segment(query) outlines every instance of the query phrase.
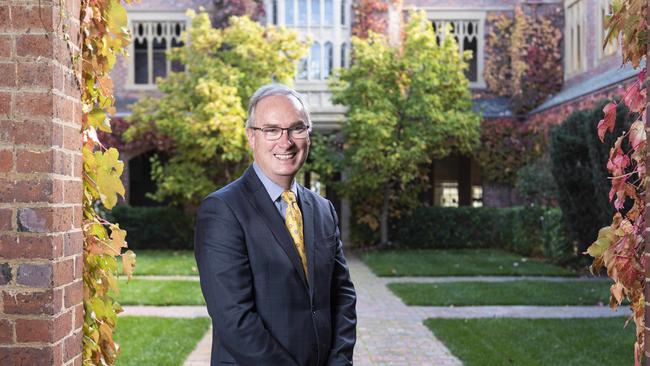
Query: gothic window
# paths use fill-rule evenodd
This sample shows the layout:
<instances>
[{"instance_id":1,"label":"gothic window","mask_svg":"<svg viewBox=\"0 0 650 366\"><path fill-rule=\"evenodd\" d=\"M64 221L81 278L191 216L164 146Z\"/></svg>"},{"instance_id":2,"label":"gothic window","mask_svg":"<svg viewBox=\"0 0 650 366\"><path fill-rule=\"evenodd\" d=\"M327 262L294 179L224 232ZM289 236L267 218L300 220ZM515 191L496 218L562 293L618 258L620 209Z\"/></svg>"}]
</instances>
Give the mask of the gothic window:
<instances>
[{"instance_id":1,"label":"gothic window","mask_svg":"<svg viewBox=\"0 0 650 366\"><path fill-rule=\"evenodd\" d=\"M278 18L277 14L278 10L278 0L272 0L272 22L274 25L278 25Z\"/></svg>"},{"instance_id":2,"label":"gothic window","mask_svg":"<svg viewBox=\"0 0 650 366\"><path fill-rule=\"evenodd\" d=\"M333 24L333 0L324 0L324 25L328 26L332 26Z\"/></svg>"},{"instance_id":3,"label":"gothic window","mask_svg":"<svg viewBox=\"0 0 650 366\"><path fill-rule=\"evenodd\" d=\"M618 40L613 40L603 49L603 44L607 35L607 30L606 25L607 17L612 15L612 0L599 0L599 14L598 27L599 41L597 45L598 49L598 54L600 58L602 58L616 53L618 46Z\"/></svg>"},{"instance_id":4,"label":"gothic window","mask_svg":"<svg viewBox=\"0 0 650 366\"><path fill-rule=\"evenodd\" d=\"M343 68L347 67L348 65L348 47L347 43L342 43L341 48L340 67Z\"/></svg>"},{"instance_id":5,"label":"gothic window","mask_svg":"<svg viewBox=\"0 0 650 366\"><path fill-rule=\"evenodd\" d=\"M586 68L585 27L585 16L584 1L578 0L579 1L566 2L565 5L566 30L565 35L565 52L566 58L565 77L582 71Z\"/></svg>"},{"instance_id":6,"label":"gothic window","mask_svg":"<svg viewBox=\"0 0 650 366\"><path fill-rule=\"evenodd\" d=\"M479 45L482 46L482 42L479 42L479 26L480 22L478 19L460 20L455 20L437 19L433 21L433 27L436 34L437 41L440 42L445 36L444 30L447 28L449 32L449 36L453 36L459 47L461 55L466 51L471 51L471 57L468 62L468 67L465 71L465 75L470 82L478 82L480 73L479 66Z\"/></svg>"},{"instance_id":7,"label":"gothic window","mask_svg":"<svg viewBox=\"0 0 650 366\"><path fill-rule=\"evenodd\" d=\"M293 26L294 24L294 2L293 0L289 0L285 2L285 25L289 26Z\"/></svg>"},{"instance_id":8,"label":"gothic window","mask_svg":"<svg viewBox=\"0 0 650 366\"><path fill-rule=\"evenodd\" d=\"M307 24L307 0L298 0L298 25L301 26L306 26Z\"/></svg>"},{"instance_id":9,"label":"gothic window","mask_svg":"<svg viewBox=\"0 0 650 366\"><path fill-rule=\"evenodd\" d=\"M311 25L320 25L320 0L311 0Z\"/></svg>"},{"instance_id":10,"label":"gothic window","mask_svg":"<svg viewBox=\"0 0 650 366\"><path fill-rule=\"evenodd\" d=\"M321 64L321 48L319 43L315 42L312 46L310 51L309 74L309 78L313 80L317 80L321 78L321 72L320 68Z\"/></svg>"},{"instance_id":11,"label":"gothic window","mask_svg":"<svg viewBox=\"0 0 650 366\"><path fill-rule=\"evenodd\" d=\"M346 24L346 0L341 0L341 25L345 26Z\"/></svg>"},{"instance_id":12,"label":"gothic window","mask_svg":"<svg viewBox=\"0 0 650 366\"><path fill-rule=\"evenodd\" d=\"M324 44L324 50L325 64L324 71L323 75L324 79L328 79L332 72L334 64L333 59L333 49L331 41Z\"/></svg>"},{"instance_id":13,"label":"gothic window","mask_svg":"<svg viewBox=\"0 0 650 366\"><path fill-rule=\"evenodd\" d=\"M298 69L297 78L300 80L307 80L308 76L308 58L306 57L302 57L299 62Z\"/></svg>"},{"instance_id":14,"label":"gothic window","mask_svg":"<svg viewBox=\"0 0 650 366\"><path fill-rule=\"evenodd\" d=\"M130 85L154 85L157 77L165 77L172 71L184 71L184 66L177 62L172 62L167 59L166 55L166 51L175 47L180 47L184 44L181 38L181 34L185 29L187 23L183 20L157 21L139 21L135 20L131 22L131 32L133 36L133 56L131 59L130 71L131 79Z\"/></svg>"}]
</instances>

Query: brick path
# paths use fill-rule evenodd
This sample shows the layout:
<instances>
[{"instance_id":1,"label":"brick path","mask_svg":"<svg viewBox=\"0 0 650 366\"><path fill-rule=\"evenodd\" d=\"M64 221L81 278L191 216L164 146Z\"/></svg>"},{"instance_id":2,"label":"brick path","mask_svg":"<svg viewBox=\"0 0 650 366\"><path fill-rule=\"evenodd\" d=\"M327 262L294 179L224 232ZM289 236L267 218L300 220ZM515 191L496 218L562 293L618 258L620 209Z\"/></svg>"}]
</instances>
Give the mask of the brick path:
<instances>
[{"instance_id":1,"label":"brick path","mask_svg":"<svg viewBox=\"0 0 650 366\"><path fill-rule=\"evenodd\" d=\"M502 317L547 318L600 317L628 315L630 310L621 308L616 313L605 306L548 306L482 306L460 307L434 307L406 306L384 286L390 282L447 282L476 280L488 282L521 280L523 277L466 277L420 278L407 277L395 278L380 278L374 275L365 264L355 257L349 257L349 261L352 279L356 287L358 298L357 309L358 321L354 363L359 366L374 365L408 366L413 365L422 366L431 365L442 366L461 365L460 361L451 354L448 350L423 324L424 319L434 317L451 318ZM123 315L178 317L208 317L207 310L202 306L174 306L164 307L142 306L126 306ZM185 362L185 366L209 366L211 335L210 329ZM556 281L577 280L574 278L533 277L525 279ZM172 276L168 279L186 279L181 276ZM592 280L584 277L585 281Z\"/></svg>"}]
</instances>

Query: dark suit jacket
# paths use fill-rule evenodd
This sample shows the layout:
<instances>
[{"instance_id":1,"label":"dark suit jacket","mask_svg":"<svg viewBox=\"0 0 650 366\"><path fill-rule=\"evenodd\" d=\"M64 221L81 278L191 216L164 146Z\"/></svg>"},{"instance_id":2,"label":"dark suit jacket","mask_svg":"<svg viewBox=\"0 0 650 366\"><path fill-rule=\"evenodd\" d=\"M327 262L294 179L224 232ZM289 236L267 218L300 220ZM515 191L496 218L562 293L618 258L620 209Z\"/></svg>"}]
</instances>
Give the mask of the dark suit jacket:
<instances>
[{"instance_id":1,"label":"dark suit jacket","mask_svg":"<svg viewBox=\"0 0 650 366\"><path fill-rule=\"evenodd\" d=\"M337 216L331 202L298 185L298 196L303 218L309 277L307 282L298 253L280 215L251 165L239 179L206 197L201 204L198 212L195 236L195 254L199 270L201 286L213 324L212 365L230 364L282 366L351 365L354 345L356 340L356 296L342 249Z\"/></svg>"}]
</instances>

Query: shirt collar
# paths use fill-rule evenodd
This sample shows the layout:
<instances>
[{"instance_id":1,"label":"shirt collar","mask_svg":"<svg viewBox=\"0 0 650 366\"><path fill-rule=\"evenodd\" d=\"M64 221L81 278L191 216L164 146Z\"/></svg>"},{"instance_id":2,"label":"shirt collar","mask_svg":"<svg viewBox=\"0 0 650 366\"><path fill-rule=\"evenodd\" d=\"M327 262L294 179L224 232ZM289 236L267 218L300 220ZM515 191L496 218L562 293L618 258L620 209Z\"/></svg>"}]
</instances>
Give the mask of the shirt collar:
<instances>
[{"instance_id":1,"label":"shirt collar","mask_svg":"<svg viewBox=\"0 0 650 366\"><path fill-rule=\"evenodd\" d=\"M265 188L270 197L273 202L276 202L284 191L284 188L280 186L267 177L259 166L258 166L254 160L253 164L253 168L255 172ZM294 177L290 189L294 194L298 198L297 187L297 183Z\"/></svg>"}]
</instances>

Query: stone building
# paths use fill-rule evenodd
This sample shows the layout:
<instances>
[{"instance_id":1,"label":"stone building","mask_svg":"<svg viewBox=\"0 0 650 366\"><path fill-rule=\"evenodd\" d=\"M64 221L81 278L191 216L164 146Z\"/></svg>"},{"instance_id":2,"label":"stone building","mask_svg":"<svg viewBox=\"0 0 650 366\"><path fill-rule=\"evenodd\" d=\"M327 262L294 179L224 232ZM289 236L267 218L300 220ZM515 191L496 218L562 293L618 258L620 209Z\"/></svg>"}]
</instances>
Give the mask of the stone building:
<instances>
[{"instance_id":1,"label":"stone building","mask_svg":"<svg viewBox=\"0 0 650 366\"><path fill-rule=\"evenodd\" d=\"M516 119L521 122L558 124L574 109L591 107L598 99L621 92L623 85L634 77L634 71L619 66L620 55L615 47L600 48L604 34L603 20L609 9L610 0L405 0L390 3L384 16L388 24L387 31L390 41L399 40L401 22L411 8L424 10L438 33L446 23L451 25L461 51L469 50L473 53L466 72L474 98L474 109L482 114L483 119ZM497 14L513 15L516 5L530 11L543 13L563 25L563 54L564 84L561 91L533 110L529 115L517 116L510 110L508 98L497 97L488 90L483 75L488 54L487 35L491 27L490 16ZM332 104L326 82L334 68L349 66L351 30L355 20L352 0L265 0L262 22L295 29L303 37L310 36L313 42L308 55L300 61L294 86L308 98L313 115L315 133L331 134L337 131L346 111L343 107ZM154 0L131 5L128 9L130 24L134 40L129 49L130 58L121 58L113 72L119 119L129 115L129 105L142 96L156 93L155 78L183 67L165 60L165 50L182 44L181 33L189 23L184 11L188 8L212 10L213 2L201 0L170 1ZM431 188L422 198L426 204L443 206L474 205L504 206L516 203L511 191L491 184L482 179L479 164L470 156L452 156L432 163L430 171ZM154 189L149 174L148 158L151 151L131 151L123 149L123 159L128 162L124 175L128 203L137 205L153 203L144 198L144 193ZM310 176L304 181L314 189L322 189L316 176Z\"/></svg>"}]
</instances>

